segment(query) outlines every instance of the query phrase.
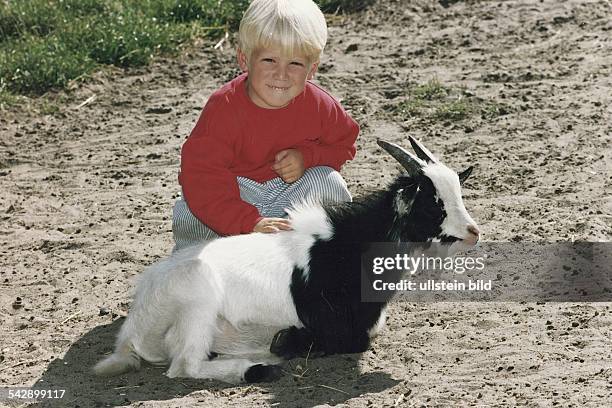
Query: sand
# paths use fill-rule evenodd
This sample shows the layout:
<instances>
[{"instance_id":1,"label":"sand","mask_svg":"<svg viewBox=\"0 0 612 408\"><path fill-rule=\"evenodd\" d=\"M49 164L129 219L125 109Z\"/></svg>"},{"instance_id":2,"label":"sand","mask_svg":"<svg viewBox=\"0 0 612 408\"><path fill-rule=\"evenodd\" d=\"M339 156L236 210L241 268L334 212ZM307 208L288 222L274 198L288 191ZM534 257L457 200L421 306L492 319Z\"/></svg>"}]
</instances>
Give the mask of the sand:
<instances>
[{"instance_id":1,"label":"sand","mask_svg":"<svg viewBox=\"0 0 612 408\"><path fill-rule=\"evenodd\" d=\"M288 361L283 378L277 383L235 386L215 382L165 378L162 368L145 366L141 371L102 381L90 375L90 366L113 347L114 337L129 307L134 278L147 266L171 252L171 207L179 191L177 177L181 147L209 94L237 73L231 41L216 49L204 41L175 59L158 58L147 69L107 70L65 92L50 94L0 112L0 386L33 386L66 389L65 397L42 405L76 407L119 406L184 407L269 406L290 407L333 406L604 406L612 403L612 303L488 302L395 302L390 307L387 327L364 354ZM465 203L487 241L514 242L610 241L612 234L612 18L610 1L380 1L356 15L330 17L330 40L317 80L340 100L362 126L357 157L342 170L355 196L385 185L397 171L397 165L374 144L377 138L405 144L408 134L419 138L450 167L460 170L474 164L474 173L464 188ZM397 106L410 97L409 90L434 80L471 102L503 108L494 115L470 114L464 119L437 119L425 113L398 114Z\"/></svg>"}]
</instances>

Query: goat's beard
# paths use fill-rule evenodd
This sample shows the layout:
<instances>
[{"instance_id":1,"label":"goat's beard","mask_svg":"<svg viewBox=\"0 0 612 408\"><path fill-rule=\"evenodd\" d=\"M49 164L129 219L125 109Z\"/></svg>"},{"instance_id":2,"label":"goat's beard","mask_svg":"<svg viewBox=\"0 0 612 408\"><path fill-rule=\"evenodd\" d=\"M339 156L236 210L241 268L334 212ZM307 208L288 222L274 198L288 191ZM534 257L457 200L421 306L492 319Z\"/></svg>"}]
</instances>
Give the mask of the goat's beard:
<instances>
[{"instance_id":1,"label":"goat's beard","mask_svg":"<svg viewBox=\"0 0 612 408\"><path fill-rule=\"evenodd\" d=\"M439 258L453 258L458 253L470 249L472 246L460 240L450 243L436 242L414 243L409 243L406 249L408 249L413 256L417 256L421 255Z\"/></svg>"},{"instance_id":2,"label":"goat's beard","mask_svg":"<svg viewBox=\"0 0 612 408\"><path fill-rule=\"evenodd\" d=\"M455 254L451 252L451 245L438 242L429 242L425 244L418 246L421 251L416 253L415 255L423 255L429 257L441 258L443 259L451 256Z\"/></svg>"},{"instance_id":3,"label":"goat's beard","mask_svg":"<svg viewBox=\"0 0 612 408\"><path fill-rule=\"evenodd\" d=\"M459 240L452 243L452 244L448 246L448 254L447 256L451 257L457 254L457 253L471 249L474 245L469 244L462 240Z\"/></svg>"}]
</instances>

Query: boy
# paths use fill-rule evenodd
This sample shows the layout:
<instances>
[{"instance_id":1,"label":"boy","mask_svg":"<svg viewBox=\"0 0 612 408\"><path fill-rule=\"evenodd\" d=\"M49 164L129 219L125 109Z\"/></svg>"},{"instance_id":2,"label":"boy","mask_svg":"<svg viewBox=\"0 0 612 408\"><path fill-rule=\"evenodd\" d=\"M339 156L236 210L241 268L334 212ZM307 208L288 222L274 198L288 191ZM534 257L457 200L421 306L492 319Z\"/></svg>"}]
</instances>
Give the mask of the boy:
<instances>
[{"instance_id":1,"label":"boy","mask_svg":"<svg viewBox=\"0 0 612 408\"><path fill-rule=\"evenodd\" d=\"M355 156L355 141L360 128L334 98L311 82L327 39L327 28L323 14L311 0L253 0L240 23L237 59L243 74L226 84L209 98L195 127L182 148L179 180L184 196L176 202L173 213L174 251L220 236L256 232L270 233L292 229L284 211L294 203L308 199L331 202L351 201L351 196L344 180L338 172L343 164Z\"/></svg>"}]
</instances>

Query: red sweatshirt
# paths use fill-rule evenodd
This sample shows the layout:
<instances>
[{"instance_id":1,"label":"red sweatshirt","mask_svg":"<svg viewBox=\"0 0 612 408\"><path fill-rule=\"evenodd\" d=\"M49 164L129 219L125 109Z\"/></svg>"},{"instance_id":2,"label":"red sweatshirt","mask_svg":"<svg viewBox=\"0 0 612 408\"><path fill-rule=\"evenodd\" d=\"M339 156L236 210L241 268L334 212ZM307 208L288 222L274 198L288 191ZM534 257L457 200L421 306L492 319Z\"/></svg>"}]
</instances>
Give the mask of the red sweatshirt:
<instances>
[{"instance_id":1,"label":"red sweatshirt","mask_svg":"<svg viewBox=\"0 0 612 408\"><path fill-rule=\"evenodd\" d=\"M307 82L304 92L294 98L290 104L280 109L265 109L254 104L247 95L246 74L242 74L212 94L205 106L195 127L182 147L179 179L185 199L191 212L203 223L221 235L232 235L251 232L261 217L256 207L241 200L236 177L241 176L263 183L278 176L271 168L279 151L291 148L299 149L303 156L305 168L321 165L326 165L339 170L344 163L354 157L356 150L354 144L359 131L358 125L332 96L311 82Z\"/></svg>"}]
</instances>

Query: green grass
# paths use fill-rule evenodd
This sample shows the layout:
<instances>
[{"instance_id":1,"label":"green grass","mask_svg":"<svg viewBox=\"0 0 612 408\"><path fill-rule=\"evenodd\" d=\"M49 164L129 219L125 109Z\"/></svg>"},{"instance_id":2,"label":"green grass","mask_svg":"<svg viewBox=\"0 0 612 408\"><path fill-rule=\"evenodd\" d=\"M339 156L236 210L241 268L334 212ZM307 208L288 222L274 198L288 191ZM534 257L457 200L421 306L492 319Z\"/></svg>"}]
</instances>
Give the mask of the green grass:
<instances>
[{"instance_id":1,"label":"green grass","mask_svg":"<svg viewBox=\"0 0 612 408\"><path fill-rule=\"evenodd\" d=\"M105 65L129 67L146 65L155 54L171 55L177 53L182 45L199 37L219 37L227 31L236 31L243 13L248 6L250 0L0 0L0 94L40 95L52 89L65 88L69 82L85 78L93 71ZM327 12L358 10L370 4L373 0L319 0L320 7Z\"/></svg>"},{"instance_id":2,"label":"green grass","mask_svg":"<svg viewBox=\"0 0 612 408\"><path fill-rule=\"evenodd\" d=\"M465 119L473 113L475 108L470 101L463 99L456 100L450 101L443 103L436 107L432 115L432 117L438 120L443 121L460 121Z\"/></svg>"},{"instance_id":3,"label":"green grass","mask_svg":"<svg viewBox=\"0 0 612 408\"><path fill-rule=\"evenodd\" d=\"M10 107L17 106L18 104L18 97L12 94L5 91L0 91L0 111L5 108Z\"/></svg>"},{"instance_id":4,"label":"green grass","mask_svg":"<svg viewBox=\"0 0 612 408\"><path fill-rule=\"evenodd\" d=\"M236 30L243 12L248 5L248 0L219 1L214 0L10 0L0 2L0 92L29 95L40 95L51 89L63 88L71 81L83 78L102 65L113 65L121 67L146 65L155 54L176 54L181 45L199 36L219 36L227 30Z\"/></svg>"},{"instance_id":5,"label":"green grass","mask_svg":"<svg viewBox=\"0 0 612 408\"><path fill-rule=\"evenodd\" d=\"M449 89L444 87L436 77L426 83L416 86L411 92L413 99L418 100L433 100L443 98L449 94Z\"/></svg>"},{"instance_id":6,"label":"green grass","mask_svg":"<svg viewBox=\"0 0 612 408\"><path fill-rule=\"evenodd\" d=\"M487 101L476 97L464 89L445 86L437 79L433 79L425 83L407 89L405 96L400 98L396 101L386 105L384 109L402 120L420 120L430 122L457 122L476 117L487 120L509 113L510 109L506 106L492 101Z\"/></svg>"}]
</instances>

